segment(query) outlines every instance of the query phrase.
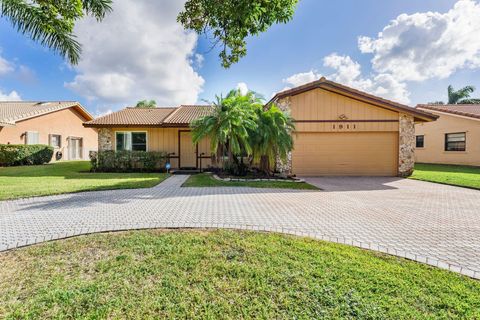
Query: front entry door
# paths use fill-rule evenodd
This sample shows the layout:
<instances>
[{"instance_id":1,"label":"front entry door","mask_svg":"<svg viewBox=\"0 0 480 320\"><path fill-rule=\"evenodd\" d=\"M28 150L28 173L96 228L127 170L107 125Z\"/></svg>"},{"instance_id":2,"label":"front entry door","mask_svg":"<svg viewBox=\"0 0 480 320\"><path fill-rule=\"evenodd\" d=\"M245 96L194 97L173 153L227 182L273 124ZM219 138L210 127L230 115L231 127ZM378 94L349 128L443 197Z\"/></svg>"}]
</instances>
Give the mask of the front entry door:
<instances>
[{"instance_id":1,"label":"front entry door","mask_svg":"<svg viewBox=\"0 0 480 320\"><path fill-rule=\"evenodd\" d=\"M180 160L180 168L197 168L196 161L196 146L193 144L192 139L191 132L187 131L180 131L179 136L180 134L179 140L180 144L179 148Z\"/></svg>"}]
</instances>

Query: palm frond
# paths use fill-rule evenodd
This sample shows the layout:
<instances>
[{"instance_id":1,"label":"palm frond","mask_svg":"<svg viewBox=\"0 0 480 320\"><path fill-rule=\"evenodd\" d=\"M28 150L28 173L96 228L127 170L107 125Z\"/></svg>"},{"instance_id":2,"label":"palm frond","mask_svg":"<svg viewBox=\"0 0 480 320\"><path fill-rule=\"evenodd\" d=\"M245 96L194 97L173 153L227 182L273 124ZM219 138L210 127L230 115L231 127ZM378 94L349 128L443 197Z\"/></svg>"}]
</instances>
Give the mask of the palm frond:
<instances>
[{"instance_id":1,"label":"palm frond","mask_svg":"<svg viewBox=\"0 0 480 320\"><path fill-rule=\"evenodd\" d=\"M0 0L1 8L1 16L5 16L20 33L28 35L32 40L38 42L42 45L48 47L63 57L68 59L71 64L77 64L79 60L81 52L81 47L73 33L73 29L75 22L86 14L94 16L98 20L103 19L106 14L111 11L111 0L82 0L80 9L72 0L63 2L34 0L33 1L21 0Z\"/></svg>"}]
</instances>

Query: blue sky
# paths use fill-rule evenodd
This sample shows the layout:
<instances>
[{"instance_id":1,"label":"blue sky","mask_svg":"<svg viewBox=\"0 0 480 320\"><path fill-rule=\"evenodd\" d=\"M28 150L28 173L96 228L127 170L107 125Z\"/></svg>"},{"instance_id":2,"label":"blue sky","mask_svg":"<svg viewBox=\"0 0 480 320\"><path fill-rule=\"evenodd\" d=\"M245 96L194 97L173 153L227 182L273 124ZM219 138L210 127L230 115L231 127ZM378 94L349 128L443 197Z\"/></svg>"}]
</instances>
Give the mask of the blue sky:
<instances>
[{"instance_id":1,"label":"blue sky","mask_svg":"<svg viewBox=\"0 0 480 320\"><path fill-rule=\"evenodd\" d=\"M182 3L165 0L156 2L116 0L113 14L100 24L87 20L80 23L75 30L85 49L79 66L72 67L50 51L16 32L4 18L0 18L0 98L19 97L24 100L78 100L92 112L97 115L129 105L140 99L155 98L160 105L172 105L212 100L216 94L224 93L241 83L269 98L274 92L315 79L323 75L335 81L411 105L436 100L444 100L448 83L458 87L469 84L479 87L480 97L480 43L477 39L480 31L480 4L475 0L425 0L419 1L341 0L333 1L301 0L291 23L274 26L265 33L248 39L247 56L229 69L221 68L216 49L209 52L210 40L185 32L174 22ZM387 27L383 36L378 33ZM359 43L359 37L366 37Z\"/></svg>"}]
</instances>

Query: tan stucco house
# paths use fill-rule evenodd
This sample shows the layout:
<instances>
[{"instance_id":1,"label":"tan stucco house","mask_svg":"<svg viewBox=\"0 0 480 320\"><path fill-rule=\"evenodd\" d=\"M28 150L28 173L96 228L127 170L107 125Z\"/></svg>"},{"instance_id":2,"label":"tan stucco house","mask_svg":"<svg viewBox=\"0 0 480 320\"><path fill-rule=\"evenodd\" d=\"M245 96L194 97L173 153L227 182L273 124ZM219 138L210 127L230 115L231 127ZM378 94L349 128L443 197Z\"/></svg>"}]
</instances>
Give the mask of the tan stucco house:
<instances>
[{"instance_id":1,"label":"tan stucco house","mask_svg":"<svg viewBox=\"0 0 480 320\"><path fill-rule=\"evenodd\" d=\"M450 164L480 166L480 105L458 105L418 105L416 109L430 112L438 116L437 121L429 123L418 123L415 128L416 140L416 162L429 163Z\"/></svg>"},{"instance_id":2,"label":"tan stucco house","mask_svg":"<svg viewBox=\"0 0 480 320\"><path fill-rule=\"evenodd\" d=\"M53 160L78 160L83 159L88 160L88 155L89 151L97 150L97 144L98 136L95 129L83 127L83 122L93 120L92 116L80 103L73 101L27 102L20 101L15 101L11 102L0 102L0 144L44 144L54 146L54 151Z\"/></svg>"},{"instance_id":3,"label":"tan stucco house","mask_svg":"<svg viewBox=\"0 0 480 320\"><path fill-rule=\"evenodd\" d=\"M276 94L269 103L276 102L282 109L290 111L296 122L295 145L288 162L276 165L281 171L299 175L344 175L363 176L367 175L388 176L407 176L413 171L415 141L414 124L436 120L436 115L367 94L322 78L314 82ZM127 149L165 151L171 154L173 168L204 168L210 164L209 142L205 141L196 146L192 145L189 122L212 111L210 106L180 106L172 108L160 108L150 109L128 108L85 123L86 127L99 129L99 150L119 150Z\"/></svg>"}]
</instances>

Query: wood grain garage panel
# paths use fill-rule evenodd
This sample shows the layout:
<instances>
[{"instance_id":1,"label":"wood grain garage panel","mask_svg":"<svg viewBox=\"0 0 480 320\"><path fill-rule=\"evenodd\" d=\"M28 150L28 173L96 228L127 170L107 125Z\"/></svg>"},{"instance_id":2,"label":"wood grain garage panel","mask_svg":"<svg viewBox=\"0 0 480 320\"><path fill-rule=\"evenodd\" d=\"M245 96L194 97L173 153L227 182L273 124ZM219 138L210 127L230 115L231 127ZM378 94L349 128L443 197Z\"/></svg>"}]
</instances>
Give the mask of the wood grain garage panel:
<instances>
[{"instance_id":1,"label":"wood grain garage panel","mask_svg":"<svg viewBox=\"0 0 480 320\"><path fill-rule=\"evenodd\" d=\"M397 176L398 150L398 132L366 132L344 133L308 133L302 132L294 135L295 144L292 154L292 170L294 174L301 175L326 175L377 176Z\"/></svg>"}]
</instances>

